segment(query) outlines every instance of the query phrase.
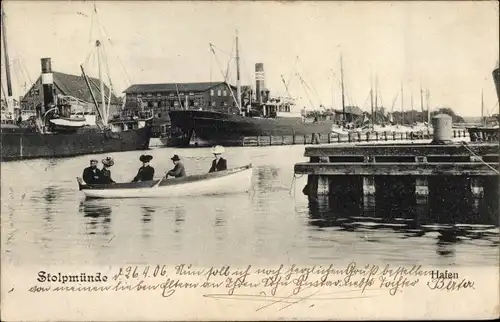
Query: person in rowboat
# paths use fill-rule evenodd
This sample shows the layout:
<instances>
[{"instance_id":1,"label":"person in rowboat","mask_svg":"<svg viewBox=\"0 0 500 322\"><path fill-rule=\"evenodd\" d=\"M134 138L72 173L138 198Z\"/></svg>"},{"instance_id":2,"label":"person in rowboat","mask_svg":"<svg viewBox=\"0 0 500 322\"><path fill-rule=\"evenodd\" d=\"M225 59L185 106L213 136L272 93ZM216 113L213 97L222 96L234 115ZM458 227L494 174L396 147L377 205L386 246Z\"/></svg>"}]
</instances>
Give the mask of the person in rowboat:
<instances>
[{"instance_id":1,"label":"person in rowboat","mask_svg":"<svg viewBox=\"0 0 500 322\"><path fill-rule=\"evenodd\" d=\"M132 182L137 182L148 181L153 180L154 174L155 171L153 167L150 166L150 162L153 158L153 156L149 155L141 155L139 159L143 164L141 168L140 167L137 174L134 178Z\"/></svg>"},{"instance_id":2,"label":"person in rowboat","mask_svg":"<svg viewBox=\"0 0 500 322\"><path fill-rule=\"evenodd\" d=\"M184 165L180 162L180 159L178 155L174 155L171 159L175 165L173 169L167 172L165 178L169 178L167 177L170 176L177 178L184 177L186 176Z\"/></svg>"},{"instance_id":3,"label":"person in rowboat","mask_svg":"<svg viewBox=\"0 0 500 322\"><path fill-rule=\"evenodd\" d=\"M110 157L106 157L106 158L102 160L103 167L100 174L100 184L107 184L116 183L112 180L111 176L111 172L109 168L113 166L114 164L114 160Z\"/></svg>"},{"instance_id":4,"label":"person in rowboat","mask_svg":"<svg viewBox=\"0 0 500 322\"><path fill-rule=\"evenodd\" d=\"M96 159L92 159L91 161L90 159L90 166L84 169L82 177L84 182L87 184L98 184L100 181L100 175L101 171L97 166L98 162Z\"/></svg>"},{"instance_id":5,"label":"person in rowboat","mask_svg":"<svg viewBox=\"0 0 500 322\"><path fill-rule=\"evenodd\" d=\"M227 170L227 160L221 157L222 153L224 153L224 147L218 145L214 147L213 146L212 153L213 153L215 158L212 162L212 165L209 171L209 173L214 172Z\"/></svg>"}]
</instances>

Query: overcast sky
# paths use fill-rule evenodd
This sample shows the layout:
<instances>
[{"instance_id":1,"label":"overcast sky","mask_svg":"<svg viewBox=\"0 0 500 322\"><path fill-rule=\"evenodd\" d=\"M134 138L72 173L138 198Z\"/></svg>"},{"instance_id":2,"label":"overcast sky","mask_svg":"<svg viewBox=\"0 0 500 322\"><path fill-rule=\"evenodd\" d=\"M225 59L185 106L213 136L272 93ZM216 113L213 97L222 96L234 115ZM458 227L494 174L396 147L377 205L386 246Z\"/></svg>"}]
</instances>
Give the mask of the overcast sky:
<instances>
[{"instance_id":1,"label":"overcast sky","mask_svg":"<svg viewBox=\"0 0 500 322\"><path fill-rule=\"evenodd\" d=\"M357 2L240 2L96 1L99 24L92 20L93 2L63 1L38 2L4 1L14 95L22 95L24 81L28 84L40 75L40 57L51 57L53 70L81 75L79 66L94 51L93 44L98 37L97 26L100 25L111 42L103 41L114 89L119 94L131 84L141 83L221 81L234 47L236 28L239 34L242 84L254 83L254 63L264 62L267 87L274 93L286 93L280 74L288 81L291 95L302 97L300 104L308 106L321 104L341 108L340 91L340 56L342 52L347 101L369 111L370 79L378 79L381 103L390 110L397 95L394 110L401 110L400 87L403 82L405 110L410 108L412 91L415 110L420 108L420 86L430 89L431 107L446 106L465 116L480 115L480 94L484 90L485 108L491 110L497 101L491 73L498 63L499 49L498 2ZM90 75L97 76L97 61L94 53L85 65ZM216 46L216 56L209 51L209 42ZM235 65L233 60L230 73L235 76ZM2 88L6 76L2 70ZM304 86L297 74L306 82Z\"/></svg>"}]
</instances>

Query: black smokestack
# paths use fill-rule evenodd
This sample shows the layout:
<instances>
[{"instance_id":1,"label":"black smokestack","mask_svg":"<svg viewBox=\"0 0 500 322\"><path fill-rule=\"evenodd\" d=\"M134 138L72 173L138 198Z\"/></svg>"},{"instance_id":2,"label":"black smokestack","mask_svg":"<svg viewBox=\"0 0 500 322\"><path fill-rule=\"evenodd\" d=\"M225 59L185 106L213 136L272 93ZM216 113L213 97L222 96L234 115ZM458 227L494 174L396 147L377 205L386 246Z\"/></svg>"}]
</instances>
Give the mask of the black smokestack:
<instances>
[{"instance_id":1,"label":"black smokestack","mask_svg":"<svg viewBox=\"0 0 500 322\"><path fill-rule=\"evenodd\" d=\"M43 91L44 105L42 109L43 114L50 104L54 104L53 87L53 76L51 66L51 58L41 58L42 79Z\"/></svg>"},{"instance_id":2,"label":"black smokestack","mask_svg":"<svg viewBox=\"0 0 500 322\"><path fill-rule=\"evenodd\" d=\"M256 98L257 102L262 103L263 101L263 96L265 88L265 87L264 67L263 63L256 63L255 66L256 89Z\"/></svg>"}]
</instances>

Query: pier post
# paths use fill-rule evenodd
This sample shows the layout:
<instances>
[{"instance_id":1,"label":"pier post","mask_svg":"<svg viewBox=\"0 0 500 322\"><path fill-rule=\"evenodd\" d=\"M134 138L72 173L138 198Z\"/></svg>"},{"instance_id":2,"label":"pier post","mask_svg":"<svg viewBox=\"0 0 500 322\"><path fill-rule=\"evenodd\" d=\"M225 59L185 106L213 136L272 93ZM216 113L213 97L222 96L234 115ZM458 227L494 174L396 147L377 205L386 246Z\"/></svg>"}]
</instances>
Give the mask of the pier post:
<instances>
[{"instance_id":1,"label":"pier post","mask_svg":"<svg viewBox=\"0 0 500 322\"><path fill-rule=\"evenodd\" d=\"M479 177L471 177L470 184L471 194L473 198L481 198L483 195L484 191L483 180Z\"/></svg>"},{"instance_id":2,"label":"pier post","mask_svg":"<svg viewBox=\"0 0 500 322\"><path fill-rule=\"evenodd\" d=\"M317 191L316 195L328 195L329 191L330 183L330 176L323 175L319 175L321 176L318 176ZM329 162L329 158L327 157L319 157L319 162L322 163L327 163Z\"/></svg>"}]
</instances>

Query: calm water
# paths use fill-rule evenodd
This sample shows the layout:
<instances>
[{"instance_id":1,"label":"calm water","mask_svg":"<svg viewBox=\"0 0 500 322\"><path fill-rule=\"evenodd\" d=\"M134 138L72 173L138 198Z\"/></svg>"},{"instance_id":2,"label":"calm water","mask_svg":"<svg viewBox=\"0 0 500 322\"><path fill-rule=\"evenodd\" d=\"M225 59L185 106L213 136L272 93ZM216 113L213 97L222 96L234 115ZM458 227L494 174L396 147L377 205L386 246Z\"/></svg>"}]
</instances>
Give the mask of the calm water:
<instances>
[{"instance_id":1,"label":"calm water","mask_svg":"<svg viewBox=\"0 0 500 322\"><path fill-rule=\"evenodd\" d=\"M456 208L452 214L429 213L428 204L407 207L404 202L395 202L400 205L380 205L371 197L358 202L342 200L310 200L301 192L306 182L306 176L293 180L293 163L306 160L303 156L304 146L229 148L226 155L230 167L252 163L254 167L253 191L247 194L173 199L144 199L85 201L77 186L75 179L88 164L89 156L66 159L1 163L2 231L2 255L14 264L93 264L152 263L233 264L326 263L338 260L384 261L396 264L423 263L437 265L498 265L498 247L499 243L498 214L476 206ZM170 158L175 152L182 157L189 174L208 172L212 157L209 149L179 149L161 148L150 150L157 175L173 167ZM116 160L112 172L115 181L130 181L140 165L139 158L141 151L109 154ZM450 236L450 226L455 232ZM458 225L451 224L458 219Z\"/></svg>"}]
</instances>

